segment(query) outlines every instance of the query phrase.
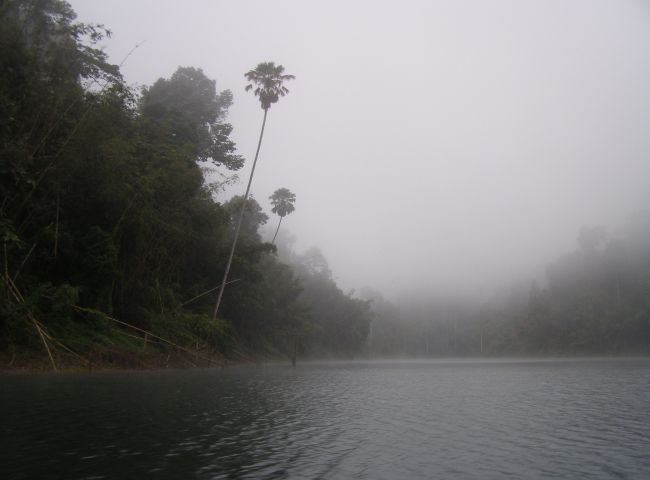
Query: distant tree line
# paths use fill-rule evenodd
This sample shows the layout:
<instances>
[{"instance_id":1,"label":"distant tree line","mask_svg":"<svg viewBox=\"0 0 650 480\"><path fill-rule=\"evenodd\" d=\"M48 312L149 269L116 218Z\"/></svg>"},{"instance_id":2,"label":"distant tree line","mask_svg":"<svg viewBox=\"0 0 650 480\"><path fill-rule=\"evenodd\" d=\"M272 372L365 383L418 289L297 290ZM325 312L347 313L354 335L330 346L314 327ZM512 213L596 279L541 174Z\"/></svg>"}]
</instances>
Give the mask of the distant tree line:
<instances>
[{"instance_id":1,"label":"distant tree line","mask_svg":"<svg viewBox=\"0 0 650 480\"><path fill-rule=\"evenodd\" d=\"M225 183L232 183L245 162L230 137L233 127L225 119L233 100L231 92L222 90L198 68L181 67L171 76L137 92L126 85L117 66L111 64L97 43L111 33L101 26L78 23L70 6L62 0L7 1L0 6L0 226L2 278L0 285L0 350L16 361L25 352L48 352L56 363L90 358L115 363L149 352L157 353L182 348L197 354L247 357L253 355L292 355L296 352L353 355L364 347L370 320L369 303L352 297L338 289L328 270L313 268L312 259L295 255L291 265L279 260L274 244L262 241L258 230L269 219L255 199L233 198L225 202L217 200ZM218 318L212 317L217 291L223 276L239 213L244 209L239 240ZM293 197L282 194L274 210L282 218L293 210ZM206 178L221 179L210 184Z\"/></svg>"},{"instance_id":2,"label":"distant tree line","mask_svg":"<svg viewBox=\"0 0 650 480\"><path fill-rule=\"evenodd\" d=\"M369 353L378 356L485 356L512 355L591 355L650 354L650 211L643 211L631 216L624 229L609 238L604 227L582 228L579 233L577 249L559 258L547 267L545 286L536 283L515 285L510 291L481 304L458 300L443 299L424 303L415 299L400 302L396 305L385 300L377 293L367 292L365 297L370 300L375 315L368 342Z\"/></svg>"}]
</instances>

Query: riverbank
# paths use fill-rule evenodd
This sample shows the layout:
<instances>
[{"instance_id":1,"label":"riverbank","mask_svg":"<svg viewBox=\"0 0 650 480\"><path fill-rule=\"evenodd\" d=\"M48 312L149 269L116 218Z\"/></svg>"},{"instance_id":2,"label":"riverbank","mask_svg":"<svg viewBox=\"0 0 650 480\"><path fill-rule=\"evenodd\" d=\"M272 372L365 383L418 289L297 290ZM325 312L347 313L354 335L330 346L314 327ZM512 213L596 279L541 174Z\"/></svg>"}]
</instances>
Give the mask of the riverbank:
<instances>
[{"instance_id":1,"label":"riverbank","mask_svg":"<svg viewBox=\"0 0 650 480\"><path fill-rule=\"evenodd\" d=\"M221 366L237 363L236 359L228 359L221 355L215 354L208 355L204 354L192 356L184 353L170 352L166 353L160 352L133 352L114 350L110 351L96 352L87 356L84 361L63 356L54 356L54 366L48 357L39 352L30 351L8 352L0 352L0 373L21 374L34 374L51 372L68 373L114 371L143 371L152 370L206 368Z\"/></svg>"},{"instance_id":2,"label":"riverbank","mask_svg":"<svg viewBox=\"0 0 650 480\"><path fill-rule=\"evenodd\" d=\"M240 366L247 365L291 364L291 359L281 355L260 354L252 355L237 354L227 358L222 355L214 354L210 356L203 354L195 358L184 352L137 352L111 351L89 356L93 359L85 363L67 358L55 358L56 373L70 374L112 372L133 372L175 370L199 370L207 368ZM337 364L350 362L380 364L418 364L422 363L455 364L469 364L478 363L485 364L542 362L605 361L650 359L648 353L629 353L620 355L604 354L578 355L526 355L467 357L374 357L362 356L353 358L317 357L307 357L299 360L298 364ZM47 356L35 351L23 351L13 356L7 352L0 352L0 374L39 374L55 372Z\"/></svg>"}]
</instances>

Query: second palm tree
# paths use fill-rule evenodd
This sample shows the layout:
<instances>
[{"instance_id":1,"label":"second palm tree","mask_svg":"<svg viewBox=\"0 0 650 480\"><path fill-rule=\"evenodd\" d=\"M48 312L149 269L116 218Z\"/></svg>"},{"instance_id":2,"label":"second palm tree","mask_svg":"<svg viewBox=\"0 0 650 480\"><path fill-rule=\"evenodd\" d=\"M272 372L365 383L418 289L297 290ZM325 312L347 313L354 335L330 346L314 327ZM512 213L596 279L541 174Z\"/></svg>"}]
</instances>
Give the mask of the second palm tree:
<instances>
[{"instance_id":1,"label":"second palm tree","mask_svg":"<svg viewBox=\"0 0 650 480\"><path fill-rule=\"evenodd\" d=\"M271 243L274 244L282 222L283 218L295 210L294 204L296 199L296 195L286 188L279 188L269 198L273 206L272 208L272 212L279 215L280 219Z\"/></svg>"}]
</instances>

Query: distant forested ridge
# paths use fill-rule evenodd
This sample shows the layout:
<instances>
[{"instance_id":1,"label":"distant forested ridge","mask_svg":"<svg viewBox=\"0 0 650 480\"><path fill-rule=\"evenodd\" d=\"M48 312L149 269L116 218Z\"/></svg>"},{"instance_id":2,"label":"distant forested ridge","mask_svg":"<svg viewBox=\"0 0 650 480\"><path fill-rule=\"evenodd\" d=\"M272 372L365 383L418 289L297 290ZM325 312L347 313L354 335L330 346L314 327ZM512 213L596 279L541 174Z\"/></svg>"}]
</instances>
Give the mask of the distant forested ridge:
<instances>
[{"instance_id":1,"label":"distant forested ridge","mask_svg":"<svg viewBox=\"0 0 650 480\"><path fill-rule=\"evenodd\" d=\"M368 292L365 296L372 301L375 318L372 324L368 347L371 354L380 356L461 356L536 355L650 355L650 211L640 211L630 217L622 229L609 237L603 227L581 228L576 250L562 256L547 266L545 283L520 283L490 300L480 303L446 298L423 300L406 296L396 305L383 299L376 292Z\"/></svg>"},{"instance_id":2,"label":"distant forested ridge","mask_svg":"<svg viewBox=\"0 0 650 480\"><path fill-rule=\"evenodd\" d=\"M0 6L0 222L2 278L0 285L0 349L12 364L27 356L50 356L54 364L90 361L134 365L151 355L185 355L189 364L210 356L246 358L257 355L285 356L295 352L354 355L364 347L371 316L368 303L341 292L326 269L315 268L311 257L294 254L292 264L280 262L273 244L262 241L258 230L269 218L256 201L250 198L219 317L213 320L211 313L232 240L235 214L243 199L219 200L224 184L233 183L244 162L230 136L233 127L225 120L234 96L228 91L217 91L216 83L197 68L180 67L173 75L137 92L126 85L117 66L111 64L96 43L111 34L103 26L78 23L70 6L62 0L6 1ZM221 179L210 184L205 178Z\"/></svg>"}]
</instances>

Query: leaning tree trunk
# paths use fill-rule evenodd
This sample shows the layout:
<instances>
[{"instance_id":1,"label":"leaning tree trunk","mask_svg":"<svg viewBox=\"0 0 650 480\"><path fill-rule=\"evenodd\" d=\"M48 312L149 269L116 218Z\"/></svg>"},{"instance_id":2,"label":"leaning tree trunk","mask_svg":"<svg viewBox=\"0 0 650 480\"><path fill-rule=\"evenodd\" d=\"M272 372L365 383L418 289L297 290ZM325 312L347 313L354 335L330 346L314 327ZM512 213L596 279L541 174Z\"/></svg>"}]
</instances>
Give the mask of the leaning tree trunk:
<instances>
[{"instance_id":1,"label":"leaning tree trunk","mask_svg":"<svg viewBox=\"0 0 650 480\"><path fill-rule=\"evenodd\" d=\"M239 215L232 245L221 285L215 306L213 316L214 319L216 319L227 281L229 272L232 262L242 222L250 189L258 158L264 132L268 109L267 107L264 111L263 121L252 168L246 190Z\"/></svg>"},{"instance_id":2,"label":"leaning tree trunk","mask_svg":"<svg viewBox=\"0 0 650 480\"><path fill-rule=\"evenodd\" d=\"M283 219L283 216L280 216L280 219L277 227L273 238L271 243L274 244L275 242L275 240L279 231L281 223Z\"/></svg>"}]
</instances>

